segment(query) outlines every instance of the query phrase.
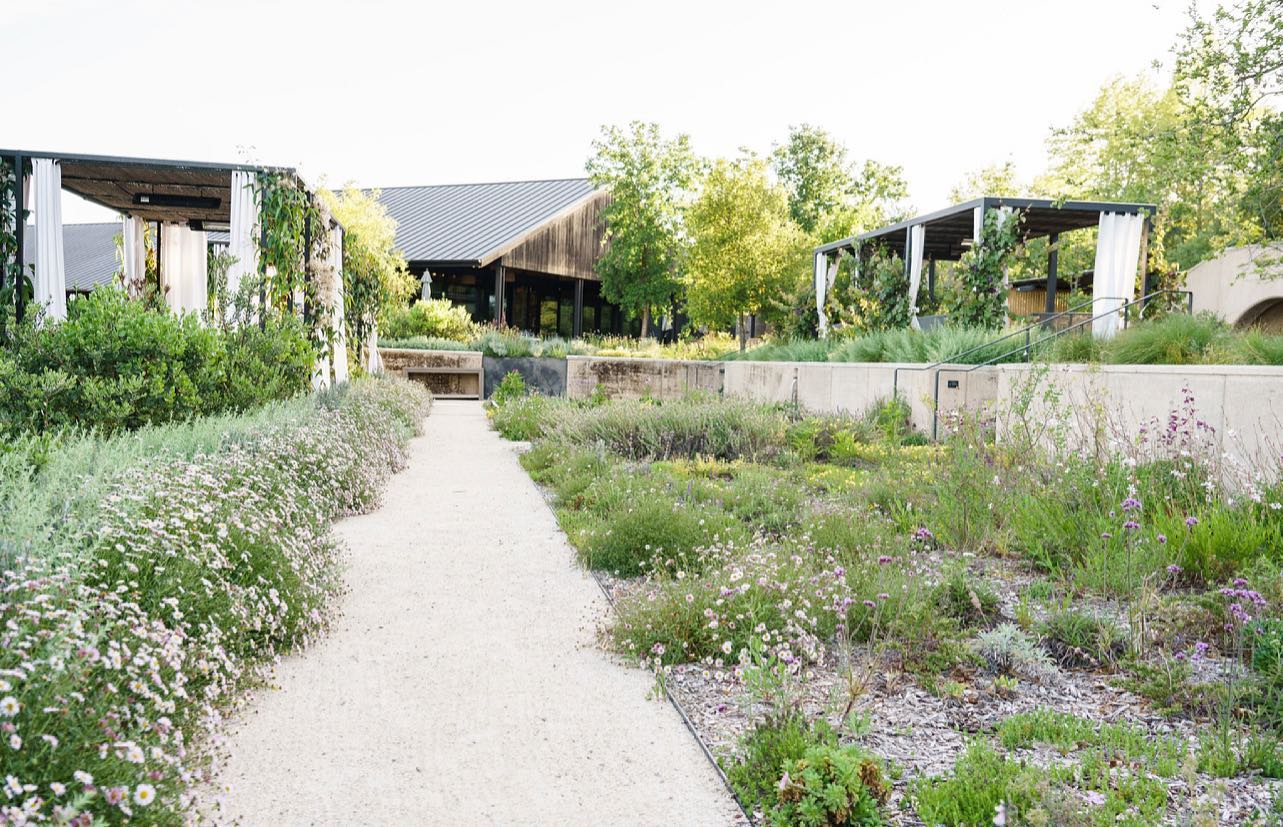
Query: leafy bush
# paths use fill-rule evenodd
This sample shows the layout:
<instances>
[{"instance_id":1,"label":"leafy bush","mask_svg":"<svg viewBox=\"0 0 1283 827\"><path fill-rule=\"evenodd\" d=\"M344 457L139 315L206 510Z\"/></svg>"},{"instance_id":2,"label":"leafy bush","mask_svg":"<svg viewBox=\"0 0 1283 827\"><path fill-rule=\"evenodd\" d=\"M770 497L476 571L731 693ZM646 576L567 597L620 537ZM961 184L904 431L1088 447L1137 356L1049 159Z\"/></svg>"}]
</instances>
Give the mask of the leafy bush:
<instances>
[{"instance_id":1,"label":"leafy bush","mask_svg":"<svg viewBox=\"0 0 1283 827\"><path fill-rule=\"evenodd\" d=\"M879 804L886 799L889 790L876 763L856 749L823 745L810 747L803 757L789 764L781 778L776 803L765 813L774 827L793 827L797 825L849 825L853 827L879 827L886 823Z\"/></svg>"},{"instance_id":2,"label":"leafy bush","mask_svg":"<svg viewBox=\"0 0 1283 827\"><path fill-rule=\"evenodd\" d=\"M490 401L498 407L514 400L522 398L528 395L526 383L520 372L514 370L507 373L502 379L490 397Z\"/></svg>"},{"instance_id":3,"label":"leafy bush","mask_svg":"<svg viewBox=\"0 0 1283 827\"><path fill-rule=\"evenodd\" d=\"M467 343L479 335L481 327L473 322L467 309L446 299L428 299L418 301L407 307L397 307L383 311L379 323L379 331L382 338L398 340L422 337Z\"/></svg>"},{"instance_id":4,"label":"leafy bush","mask_svg":"<svg viewBox=\"0 0 1283 827\"><path fill-rule=\"evenodd\" d=\"M103 288L71 306L67 321L17 328L13 347L0 355L0 429L42 431L70 427L92 428L107 433L220 412L247 410L274 399L287 398L308 389L314 356L301 325L293 320L272 320L263 329L247 328L227 333L202 326L195 315L180 316L127 299L121 291Z\"/></svg>"},{"instance_id":5,"label":"leafy bush","mask_svg":"<svg viewBox=\"0 0 1283 827\"><path fill-rule=\"evenodd\" d=\"M544 435L548 409L553 403L545 397L528 395L510 400L494 409L492 421L497 431L506 439L517 441L530 441Z\"/></svg>"},{"instance_id":6,"label":"leafy bush","mask_svg":"<svg viewBox=\"0 0 1283 827\"><path fill-rule=\"evenodd\" d=\"M786 767L803 758L809 749L818 745L837 747L837 735L822 718L811 723L800 711L787 711L769 716L744 735L740 745L741 754L735 762L726 767L726 775L740 801L751 809L765 809L777 799L780 779Z\"/></svg>"},{"instance_id":7,"label":"leafy bush","mask_svg":"<svg viewBox=\"0 0 1283 827\"><path fill-rule=\"evenodd\" d=\"M273 418L208 452L182 456L182 446L121 472L104 467L111 479L95 513L83 513L81 525L44 535L60 540L38 556L20 553L0 577L0 665L11 736L4 762L6 776L52 794L35 802L37 821L61 806L67 819L83 813L87 822L182 823L195 818L188 798L200 795L201 773L215 748L207 737L219 728L219 711L237 698L256 667L312 636L329 621L336 582L335 547L326 530L330 520L374 505L387 476L405 461L405 444L429 403L425 392L400 381L365 381L331 393L293 411L297 418ZM5 536L0 546L24 539Z\"/></svg>"}]
</instances>

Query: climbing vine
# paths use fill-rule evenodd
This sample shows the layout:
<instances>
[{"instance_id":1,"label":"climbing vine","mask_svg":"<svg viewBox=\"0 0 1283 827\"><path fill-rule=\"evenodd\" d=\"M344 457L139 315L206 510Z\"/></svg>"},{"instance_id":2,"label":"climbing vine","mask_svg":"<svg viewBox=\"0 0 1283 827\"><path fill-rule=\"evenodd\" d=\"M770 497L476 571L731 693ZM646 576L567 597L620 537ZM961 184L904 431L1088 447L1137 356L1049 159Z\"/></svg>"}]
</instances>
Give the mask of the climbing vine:
<instances>
[{"instance_id":1,"label":"climbing vine","mask_svg":"<svg viewBox=\"0 0 1283 827\"><path fill-rule=\"evenodd\" d=\"M1006 268L1013 253L1020 244L1020 227L1024 216L1020 211L987 210L984 215L981 237L975 245L963 255L955 271L956 282L949 308L950 323L959 325L999 329L1007 323L1005 277Z\"/></svg>"},{"instance_id":2,"label":"climbing vine","mask_svg":"<svg viewBox=\"0 0 1283 827\"><path fill-rule=\"evenodd\" d=\"M18 249L17 231L25 222L28 212L15 203L16 178L11 159L0 157L0 307L5 308L5 313L16 304L19 296L29 302L32 298L32 282L17 259Z\"/></svg>"},{"instance_id":3,"label":"climbing vine","mask_svg":"<svg viewBox=\"0 0 1283 827\"><path fill-rule=\"evenodd\" d=\"M328 329L328 316L318 298L316 272L329 254L329 212L306 188L301 180L290 173L268 171L259 173L260 214L263 230L258 241L262 282L257 286L264 301L264 313L295 314L306 309L309 339L319 354L328 355L331 345Z\"/></svg>"}]
</instances>

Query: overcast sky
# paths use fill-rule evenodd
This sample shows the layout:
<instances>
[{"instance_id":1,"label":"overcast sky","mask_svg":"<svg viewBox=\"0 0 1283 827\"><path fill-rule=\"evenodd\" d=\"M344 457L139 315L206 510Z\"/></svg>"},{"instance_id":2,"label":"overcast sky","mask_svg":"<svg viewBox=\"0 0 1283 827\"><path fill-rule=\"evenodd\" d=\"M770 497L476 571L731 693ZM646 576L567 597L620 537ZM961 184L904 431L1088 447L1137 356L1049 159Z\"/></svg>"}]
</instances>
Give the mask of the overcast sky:
<instances>
[{"instance_id":1,"label":"overcast sky","mask_svg":"<svg viewBox=\"0 0 1283 827\"><path fill-rule=\"evenodd\" d=\"M0 50L6 67L0 119L0 147L215 161L251 160L298 167L313 183L385 186L579 176L601 124L643 119L690 135L698 153L732 155L741 145L764 153L796 123L820 124L847 145L856 157L903 165L915 207L924 211L944 206L950 186L980 166L1013 159L1024 177L1041 170L1049 128L1068 121L1110 76L1137 74L1163 59L1186 20L1187 0L1084 0L1054 4L1040 0L812 2L546 0L542 2L339 0L0 0ZM110 213L66 199L66 221L103 220Z\"/></svg>"}]
</instances>

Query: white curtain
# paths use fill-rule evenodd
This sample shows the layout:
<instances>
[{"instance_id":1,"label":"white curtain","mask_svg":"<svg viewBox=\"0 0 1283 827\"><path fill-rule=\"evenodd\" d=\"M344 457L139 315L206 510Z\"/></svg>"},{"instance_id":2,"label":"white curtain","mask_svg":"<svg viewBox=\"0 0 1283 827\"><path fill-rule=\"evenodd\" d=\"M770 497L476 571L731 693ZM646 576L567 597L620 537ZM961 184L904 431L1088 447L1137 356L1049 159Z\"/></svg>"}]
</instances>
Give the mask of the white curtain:
<instances>
[{"instance_id":1,"label":"white curtain","mask_svg":"<svg viewBox=\"0 0 1283 827\"><path fill-rule=\"evenodd\" d=\"M827 288L827 258L824 253L817 252L814 256L814 268L813 272L819 334L821 338L827 337L828 323L825 308L825 303Z\"/></svg>"},{"instance_id":2,"label":"white curtain","mask_svg":"<svg viewBox=\"0 0 1283 827\"><path fill-rule=\"evenodd\" d=\"M141 297L145 285L146 275L145 220L133 216L125 216L122 224L124 284L128 297L136 299Z\"/></svg>"},{"instance_id":3,"label":"white curtain","mask_svg":"<svg viewBox=\"0 0 1283 827\"><path fill-rule=\"evenodd\" d=\"M199 313L207 308L207 286L208 272L207 239L206 233L194 231L183 224L162 224L160 246L161 252L160 271L162 288L167 306L177 313Z\"/></svg>"},{"instance_id":4,"label":"white curtain","mask_svg":"<svg viewBox=\"0 0 1283 827\"><path fill-rule=\"evenodd\" d=\"M229 299L235 296L243 279L255 277L258 270L258 249L257 240L259 224L259 206L257 194L256 177L253 172L232 171L230 215L230 241L228 252L237 259L229 268L227 276L227 294Z\"/></svg>"},{"instance_id":5,"label":"white curtain","mask_svg":"<svg viewBox=\"0 0 1283 827\"><path fill-rule=\"evenodd\" d=\"M925 226L920 224L911 227L909 231L910 252L909 269L909 295L911 310L911 327L919 330L917 299L921 284L923 258L925 234Z\"/></svg>"},{"instance_id":6,"label":"white curtain","mask_svg":"<svg viewBox=\"0 0 1283 827\"><path fill-rule=\"evenodd\" d=\"M366 368L368 373L373 374L380 373L384 370L381 356L378 351L378 332L376 323L371 330L369 342L369 349Z\"/></svg>"},{"instance_id":7,"label":"white curtain","mask_svg":"<svg viewBox=\"0 0 1283 827\"><path fill-rule=\"evenodd\" d=\"M33 159L34 208L36 219L36 237L35 278L33 288L35 302L44 306L47 317L65 319L67 312L61 205L61 169L54 159Z\"/></svg>"},{"instance_id":8,"label":"white curtain","mask_svg":"<svg viewBox=\"0 0 1283 827\"><path fill-rule=\"evenodd\" d=\"M1101 212L1100 217L1093 280L1093 314L1092 335L1108 338L1116 334L1123 326L1121 306L1135 298L1135 285L1139 264L1140 248L1145 219L1144 215Z\"/></svg>"},{"instance_id":9,"label":"white curtain","mask_svg":"<svg viewBox=\"0 0 1283 827\"><path fill-rule=\"evenodd\" d=\"M984 211L983 207L977 207L973 209L973 245L977 247L981 243L983 231Z\"/></svg>"},{"instance_id":10,"label":"white curtain","mask_svg":"<svg viewBox=\"0 0 1283 827\"><path fill-rule=\"evenodd\" d=\"M332 230L330 256L336 275L333 311L331 318L333 323L336 342L333 360L334 381L340 384L348 381L349 371L345 324L345 289L342 274L343 260L344 232L342 228L336 225Z\"/></svg>"}]
</instances>

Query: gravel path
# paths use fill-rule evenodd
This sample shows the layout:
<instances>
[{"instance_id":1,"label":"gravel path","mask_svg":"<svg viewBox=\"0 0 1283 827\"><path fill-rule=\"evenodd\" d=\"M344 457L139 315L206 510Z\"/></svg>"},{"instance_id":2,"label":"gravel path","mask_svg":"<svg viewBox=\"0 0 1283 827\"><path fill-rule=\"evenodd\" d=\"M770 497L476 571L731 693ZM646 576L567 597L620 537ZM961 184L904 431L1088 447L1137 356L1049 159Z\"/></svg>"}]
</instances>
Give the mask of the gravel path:
<instances>
[{"instance_id":1,"label":"gravel path","mask_svg":"<svg viewBox=\"0 0 1283 827\"><path fill-rule=\"evenodd\" d=\"M393 478L382 508L336 526L351 549L342 617L323 642L277 669L279 689L266 691L239 716L224 771L223 817L247 825L413 824L722 825L737 823L735 806L670 705L648 700L649 675L614 662L595 646L596 628L607 607L594 581L573 564L573 551L509 445L492 432L478 403L441 401L434 406L424 436L414 441L409 468Z\"/></svg>"}]
</instances>

